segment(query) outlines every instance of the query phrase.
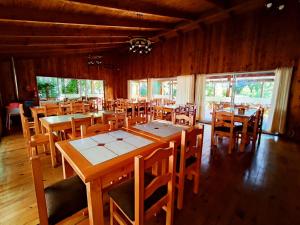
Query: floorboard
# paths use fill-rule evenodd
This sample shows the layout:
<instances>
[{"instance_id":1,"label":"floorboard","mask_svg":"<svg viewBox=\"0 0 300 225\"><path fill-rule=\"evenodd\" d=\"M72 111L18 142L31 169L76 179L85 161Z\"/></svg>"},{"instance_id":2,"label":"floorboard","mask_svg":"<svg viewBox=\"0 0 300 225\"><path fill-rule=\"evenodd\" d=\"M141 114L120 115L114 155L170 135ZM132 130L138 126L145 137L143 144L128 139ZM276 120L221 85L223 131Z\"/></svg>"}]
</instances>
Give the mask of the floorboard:
<instances>
[{"instance_id":1,"label":"floorboard","mask_svg":"<svg viewBox=\"0 0 300 225\"><path fill-rule=\"evenodd\" d=\"M181 211L175 210L175 225L195 224L200 225L299 225L300 222L300 145L269 135L263 135L260 146L255 152L251 152L249 145L244 153L234 153L230 156L226 152L227 142L220 143L218 149L210 150L210 128L206 125L201 171L200 191L198 195L192 194L192 185L187 181L185 190L184 207ZM17 133L2 138L0 145L0 225L39 224L32 178L25 142L21 134ZM49 156L43 156L42 160L45 182L45 186L62 179L62 167L52 168ZM164 224L165 217L163 211L146 224ZM109 208L106 204L105 211L105 220L108 225Z\"/></svg>"}]
</instances>

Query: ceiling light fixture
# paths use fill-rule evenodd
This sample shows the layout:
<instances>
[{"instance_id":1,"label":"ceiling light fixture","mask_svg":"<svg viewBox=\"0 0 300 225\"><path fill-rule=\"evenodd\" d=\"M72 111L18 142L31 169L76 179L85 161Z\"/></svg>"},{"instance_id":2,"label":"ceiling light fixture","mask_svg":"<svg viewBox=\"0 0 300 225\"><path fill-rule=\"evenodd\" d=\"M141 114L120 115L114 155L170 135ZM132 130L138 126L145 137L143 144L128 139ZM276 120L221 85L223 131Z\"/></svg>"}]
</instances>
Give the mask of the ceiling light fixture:
<instances>
[{"instance_id":1,"label":"ceiling light fixture","mask_svg":"<svg viewBox=\"0 0 300 225\"><path fill-rule=\"evenodd\" d=\"M266 8L269 9L273 9L277 10L276 9L280 11L284 9L285 8L285 4L284 0L267 0L265 4Z\"/></svg>"},{"instance_id":2,"label":"ceiling light fixture","mask_svg":"<svg viewBox=\"0 0 300 225\"><path fill-rule=\"evenodd\" d=\"M103 56L95 55L90 55L88 56L88 60L87 64L90 65L100 65L102 64L102 60Z\"/></svg>"},{"instance_id":3,"label":"ceiling light fixture","mask_svg":"<svg viewBox=\"0 0 300 225\"><path fill-rule=\"evenodd\" d=\"M129 50L130 51L134 53L145 54L147 54L152 50L151 41L146 38L142 37L136 37L138 38L133 38L129 41L130 45Z\"/></svg>"}]
</instances>

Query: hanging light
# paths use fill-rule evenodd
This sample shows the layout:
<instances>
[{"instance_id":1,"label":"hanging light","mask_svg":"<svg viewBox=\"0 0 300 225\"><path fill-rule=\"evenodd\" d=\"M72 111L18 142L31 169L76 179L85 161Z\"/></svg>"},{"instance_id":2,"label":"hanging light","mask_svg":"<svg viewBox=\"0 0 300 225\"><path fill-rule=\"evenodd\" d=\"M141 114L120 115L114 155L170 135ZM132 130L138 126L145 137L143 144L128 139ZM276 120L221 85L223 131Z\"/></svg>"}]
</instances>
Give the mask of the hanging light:
<instances>
[{"instance_id":1,"label":"hanging light","mask_svg":"<svg viewBox=\"0 0 300 225\"><path fill-rule=\"evenodd\" d=\"M277 9L278 7L278 10L283 10L285 7L285 5L283 1L279 1L278 5Z\"/></svg>"},{"instance_id":2,"label":"hanging light","mask_svg":"<svg viewBox=\"0 0 300 225\"><path fill-rule=\"evenodd\" d=\"M87 64L90 65L98 65L102 64L102 60L103 56L95 55L90 55L88 56L88 60Z\"/></svg>"},{"instance_id":3,"label":"hanging light","mask_svg":"<svg viewBox=\"0 0 300 225\"><path fill-rule=\"evenodd\" d=\"M151 50L151 41L146 38L140 37L136 38L132 38L129 42L130 44L129 51L135 52L133 53L138 52L140 54L146 54L150 52Z\"/></svg>"},{"instance_id":4,"label":"hanging light","mask_svg":"<svg viewBox=\"0 0 300 225\"><path fill-rule=\"evenodd\" d=\"M269 9L273 6L273 2L270 0L268 0L265 5L267 5L265 6Z\"/></svg>"}]
</instances>

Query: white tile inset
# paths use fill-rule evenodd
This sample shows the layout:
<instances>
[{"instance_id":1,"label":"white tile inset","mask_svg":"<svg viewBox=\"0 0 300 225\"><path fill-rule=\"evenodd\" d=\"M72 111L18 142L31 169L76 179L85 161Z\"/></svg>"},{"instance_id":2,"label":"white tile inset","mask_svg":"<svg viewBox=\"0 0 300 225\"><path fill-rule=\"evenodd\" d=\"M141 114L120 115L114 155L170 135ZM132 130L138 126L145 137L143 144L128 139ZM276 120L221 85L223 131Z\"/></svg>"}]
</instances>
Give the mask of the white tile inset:
<instances>
[{"instance_id":1,"label":"white tile inset","mask_svg":"<svg viewBox=\"0 0 300 225\"><path fill-rule=\"evenodd\" d=\"M117 155L111 151L102 146L94 146L94 147L87 149L86 149L79 151L91 164L96 165L96 164L104 162L116 157L117 157Z\"/></svg>"},{"instance_id":2,"label":"white tile inset","mask_svg":"<svg viewBox=\"0 0 300 225\"><path fill-rule=\"evenodd\" d=\"M80 150L90 148L95 146L98 144L95 141L90 138L82 138L84 139L80 139L68 142L71 144L71 145L79 151Z\"/></svg>"},{"instance_id":3,"label":"white tile inset","mask_svg":"<svg viewBox=\"0 0 300 225\"><path fill-rule=\"evenodd\" d=\"M123 141L114 141L116 142L111 142L105 145L105 147L114 152L115 154L120 155L125 154L138 148L134 146L127 143Z\"/></svg>"}]
</instances>

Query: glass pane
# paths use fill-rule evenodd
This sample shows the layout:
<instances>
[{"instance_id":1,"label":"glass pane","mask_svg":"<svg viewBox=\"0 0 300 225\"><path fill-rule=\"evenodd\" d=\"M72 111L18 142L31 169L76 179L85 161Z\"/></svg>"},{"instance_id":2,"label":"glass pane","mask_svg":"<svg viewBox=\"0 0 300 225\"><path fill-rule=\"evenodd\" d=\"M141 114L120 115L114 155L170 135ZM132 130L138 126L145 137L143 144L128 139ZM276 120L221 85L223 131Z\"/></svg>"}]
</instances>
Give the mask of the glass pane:
<instances>
[{"instance_id":1,"label":"glass pane","mask_svg":"<svg viewBox=\"0 0 300 225\"><path fill-rule=\"evenodd\" d=\"M39 96L41 98L56 98L59 96L58 89L58 85L57 78L47 77L37 77L37 84Z\"/></svg>"},{"instance_id":2,"label":"glass pane","mask_svg":"<svg viewBox=\"0 0 300 225\"><path fill-rule=\"evenodd\" d=\"M210 121L211 117L212 107L214 103L222 103L226 102L230 103L231 101L230 81L232 77L230 76L226 76L222 76L208 77L206 80L205 94L205 98L204 107L205 107L204 112L205 110L204 120Z\"/></svg>"},{"instance_id":3,"label":"glass pane","mask_svg":"<svg viewBox=\"0 0 300 225\"><path fill-rule=\"evenodd\" d=\"M140 84L140 92L139 93L140 97L147 97L147 81L140 81L139 86Z\"/></svg>"},{"instance_id":4,"label":"glass pane","mask_svg":"<svg viewBox=\"0 0 300 225\"><path fill-rule=\"evenodd\" d=\"M173 87L172 94L172 100L176 100L177 86L177 81L173 81L173 84L172 89Z\"/></svg>"}]
</instances>

